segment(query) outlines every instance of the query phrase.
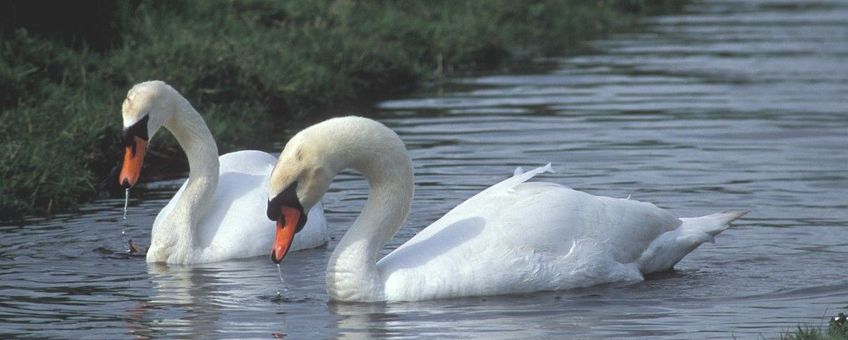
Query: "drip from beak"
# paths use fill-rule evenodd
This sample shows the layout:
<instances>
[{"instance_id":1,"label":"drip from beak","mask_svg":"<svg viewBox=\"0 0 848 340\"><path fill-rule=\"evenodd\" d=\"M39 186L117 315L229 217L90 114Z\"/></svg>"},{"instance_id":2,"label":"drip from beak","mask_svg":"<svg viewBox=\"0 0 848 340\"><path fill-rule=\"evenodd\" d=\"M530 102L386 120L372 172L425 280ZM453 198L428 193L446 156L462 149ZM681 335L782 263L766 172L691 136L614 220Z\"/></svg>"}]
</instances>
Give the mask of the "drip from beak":
<instances>
[{"instance_id":1,"label":"drip from beak","mask_svg":"<svg viewBox=\"0 0 848 340\"><path fill-rule=\"evenodd\" d=\"M297 231L302 215L300 209L282 206L280 215L276 223L276 233L271 255L272 261L278 264L281 262L286 255L290 247L295 234Z\"/></svg>"},{"instance_id":2,"label":"drip from beak","mask_svg":"<svg viewBox=\"0 0 848 340\"><path fill-rule=\"evenodd\" d=\"M130 188L134 186L138 180L143 163L144 155L145 155L148 142L142 138L135 136L132 143L125 146L124 159L118 181L121 186L125 188Z\"/></svg>"}]
</instances>

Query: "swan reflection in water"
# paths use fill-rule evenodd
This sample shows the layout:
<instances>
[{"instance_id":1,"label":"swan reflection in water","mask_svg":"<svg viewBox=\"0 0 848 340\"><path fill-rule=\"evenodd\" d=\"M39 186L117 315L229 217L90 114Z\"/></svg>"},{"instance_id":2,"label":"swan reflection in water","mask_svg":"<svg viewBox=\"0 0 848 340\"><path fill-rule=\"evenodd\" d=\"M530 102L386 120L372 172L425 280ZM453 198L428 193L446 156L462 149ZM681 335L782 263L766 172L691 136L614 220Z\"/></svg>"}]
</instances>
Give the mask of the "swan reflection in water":
<instances>
[{"instance_id":1,"label":"swan reflection in water","mask_svg":"<svg viewBox=\"0 0 848 340\"><path fill-rule=\"evenodd\" d=\"M552 337L551 326L555 325L560 335L564 331L571 332L576 335L587 334L607 321L589 319L582 308L573 308L568 297L585 295L586 291L579 290L574 294L558 292L535 293L530 295L479 297L415 302L385 303L363 303L329 302L328 309L334 322L329 336L347 339L406 337L447 338L454 337L458 334L473 338L486 338L496 334L500 337L509 338L545 338ZM568 308L575 309L573 312L563 313Z\"/></svg>"},{"instance_id":2,"label":"swan reflection in water","mask_svg":"<svg viewBox=\"0 0 848 340\"><path fill-rule=\"evenodd\" d=\"M266 312L258 319L256 311L269 310L269 305L281 301L276 292L282 289L273 267L264 257L239 261L232 261L192 266L153 264L147 264L148 276L151 282L152 289L147 300L139 302L137 306L127 311L126 320L129 333L142 338L163 336L219 337L223 334L238 336L259 336L267 338L273 333L285 333L285 307L275 312Z\"/></svg>"},{"instance_id":3,"label":"swan reflection in water","mask_svg":"<svg viewBox=\"0 0 848 340\"><path fill-rule=\"evenodd\" d=\"M378 338L398 336L449 336L461 331L471 337L485 337L495 333L515 338L544 337L552 330L569 331L576 335L590 334L599 327L616 327L628 322L639 323L669 311L647 305L640 308L639 317L623 320L615 314L623 301L640 305L645 303L632 298L648 286L660 285L656 290L666 290L680 283L674 280L612 285L567 291L534 293L529 295L497 296L398 303L331 303L326 293L324 268L331 253L330 249L320 248L290 254L283 265L283 272L289 291L284 293L275 268L266 257L191 266L152 264L145 264L147 273L141 275L151 282L147 288L133 287L141 296L134 307L126 310L124 316L127 333L138 338L166 337L251 338L271 338L276 335L292 338ZM610 319L590 318L587 308L606 311ZM129 284L143 286L143 279Z\"/></svg>"},{"instance_id":4,"label":"swan reflection in water","mask_svg":"<svg viewBox=\"0 0 848 340\"><path fill-rule=\"evenodd\" d=\"M399 304L395 306L380 304L342 304L330 302L326 295L322 268L330 253L325 249L316 249L290 255L282 268L288 287L298 287L285 293L274 268L265 257L252 259L191 266L154 264L147 264L147 276L151 283L147 298L126 311L124 318L128 333L138 338L167 337L254 337L271 338L275 336L357 338L384 337L409 332L426 325L416 320L419 315L432 314L433 307L422 304ZM290 274L294 268L316 268L296 275ZM420 306L430 311L415 311Z\"/></svg>"}]
</instances>

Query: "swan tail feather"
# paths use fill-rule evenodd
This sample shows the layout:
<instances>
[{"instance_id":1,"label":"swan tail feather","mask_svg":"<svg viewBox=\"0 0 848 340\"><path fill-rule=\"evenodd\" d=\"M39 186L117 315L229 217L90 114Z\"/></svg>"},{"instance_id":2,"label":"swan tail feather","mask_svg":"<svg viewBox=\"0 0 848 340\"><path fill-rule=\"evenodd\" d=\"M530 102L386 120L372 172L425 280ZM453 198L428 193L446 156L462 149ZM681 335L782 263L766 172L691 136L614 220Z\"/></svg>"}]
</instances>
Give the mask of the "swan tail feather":
<instances>
[{"instance_id":1,"label":"swan tail feather","mask_svg":"<svg viewBox=\"0 0 848 340\"><path fill-rule=\"evenodd\" d=\"M679 227L663 234L651 243L648 248L638 260L640 271L645 274L671 270L676 263L703 243L708 242L714 243L715 236L728 228L731 222L745 215L749 211L726 211L724 212L693 218L681 218L682 223Z\"/></svg>"},{"instance_id":2,"label":"swan tail feather","mask_svg":"<svg viewBox=\"0 0 848 340\"><path fill-rule=\"evenodd\" d=\"M494 185L484 191L505 190L512 190L518 185L527 181L539 174L547 172L553 173L554 171L550 163L548 163L544 166L540 167L524 172L522 167L520 167L515 170L513 176Z\"/></svg>"},{"instance_id":3,"label":"swan tail feather","mask_svg":"<svg viewBox=\"0 0 848 340\"><path fill-rule=\"evenodd\" d=\"M744 210L735 210L731 211L726 211L709 215L693 218L681 218L682 223L681 228L693 233L704 233L711 236L715 236L728 228L731 222L747 214L750 211Z\"/></svg>"}]
</instances>

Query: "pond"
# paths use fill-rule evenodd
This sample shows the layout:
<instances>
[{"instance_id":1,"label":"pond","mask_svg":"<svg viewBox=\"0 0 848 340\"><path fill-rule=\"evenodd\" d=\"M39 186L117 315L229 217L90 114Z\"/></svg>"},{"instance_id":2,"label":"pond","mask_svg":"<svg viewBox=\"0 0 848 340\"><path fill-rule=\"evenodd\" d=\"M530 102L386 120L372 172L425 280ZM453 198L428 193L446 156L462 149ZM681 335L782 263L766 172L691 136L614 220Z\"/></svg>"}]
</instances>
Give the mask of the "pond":
<instances>
[{"instance_id":1,"label":"pond","mask_svg":"<svg viewBox=\"0 0 848 340\"><path fill-rule=\"evenodd\" d=\"M122 219L123 199L100 199L78 212L18 226L0 226L0 338L28 335L50 338L202 337L224 338L433 337L619 337L686 338L773 337L801 323L819 327L825 317L848 308L848 61L848 3L841 1L727 0L691 2L681 14L646 18L636 31L617 34L589 43L579 55L538 61L545 72L454 79L410 97L378 103L371 115L395 130L407 144L416 172L416 197L408 223L386 248L387 253L466 198L511 174L517 165L527 168L552 163L556 172L538 177L595 194L650 201L680 216L697 216L729 209L753 210L710 244L705 244L681 261L673 272L650 277L645 281L535 294L377 305L328 303L323 274L332 248L358 213L367 194L365 181L349 172L337 178L324 200L333 239L327 247L290 253L282 268L290 291L282 292L276 269L267 257L195 266L148 265L143 258L124 254L128 238L146 245L152 220L182 180L153 183L131 200L127 220Z\"/></svg>"}]
</instances>

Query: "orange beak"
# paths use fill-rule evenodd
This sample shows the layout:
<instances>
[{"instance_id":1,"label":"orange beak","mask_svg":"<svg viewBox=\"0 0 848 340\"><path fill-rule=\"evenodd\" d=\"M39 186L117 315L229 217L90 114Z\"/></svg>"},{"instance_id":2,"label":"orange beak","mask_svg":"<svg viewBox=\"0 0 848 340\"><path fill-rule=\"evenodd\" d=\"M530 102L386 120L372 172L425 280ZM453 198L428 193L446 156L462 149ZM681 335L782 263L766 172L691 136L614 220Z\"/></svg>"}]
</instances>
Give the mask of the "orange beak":
<instances>
[{"instance_id":1,"label":"orange beak","mask_svg":"<svg viewBox=\"0 0 848 340\"><path fill-rule=\"evenodd\" d=\"M300 210L284 206L283 205L282 210L281 218L277 220L276 227L276 233L271 255L272 261L278 264L281 262L288 252L297 229L298 224L302 216Z\"/></svg>"},{"instance_id":2,"label":"orange beak","mask_svg":"<svg viewBox=\"0 0 848 340\"><path fill-rule=\"evenodd\" d=\"M123 163L118 181L125 188L129 188L134 186L139 178L147 145L147 141L137 136L133 138L133 143L126 146L125 150Z\"/></svg>"}]
</instances>

